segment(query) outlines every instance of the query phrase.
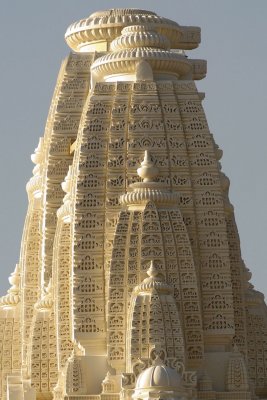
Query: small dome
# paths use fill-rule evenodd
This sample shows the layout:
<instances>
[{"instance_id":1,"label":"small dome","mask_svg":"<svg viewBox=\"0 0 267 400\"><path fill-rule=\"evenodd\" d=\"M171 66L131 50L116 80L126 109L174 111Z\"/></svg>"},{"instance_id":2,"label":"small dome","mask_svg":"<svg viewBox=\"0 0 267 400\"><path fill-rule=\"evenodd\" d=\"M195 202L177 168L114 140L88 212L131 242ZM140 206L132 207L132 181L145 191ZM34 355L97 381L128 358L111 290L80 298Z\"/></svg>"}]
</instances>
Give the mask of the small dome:
<instances>
[{"instance_id":1,"label":"small dome","mask_svg":"<svg viewBox=\"0 0 267 400\"><path fill-rule=\"evenodd\" d=\"M157 387L162 387L171 389L181 387L182 379L181 375L179 375L177 371L161 363L160 365L154 365L144 370L139 376L136 383L136 390L147 389L151 389Z\"/></svg>"}]
</instances>

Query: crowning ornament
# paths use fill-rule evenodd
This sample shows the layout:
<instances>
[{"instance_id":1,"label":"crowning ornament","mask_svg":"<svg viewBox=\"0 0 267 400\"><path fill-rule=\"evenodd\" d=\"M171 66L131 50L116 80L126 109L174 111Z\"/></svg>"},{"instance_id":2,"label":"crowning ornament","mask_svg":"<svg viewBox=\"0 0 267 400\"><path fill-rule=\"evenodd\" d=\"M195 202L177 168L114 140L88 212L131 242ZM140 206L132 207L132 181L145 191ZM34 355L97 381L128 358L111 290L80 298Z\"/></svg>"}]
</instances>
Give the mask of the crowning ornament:
<instances>
[{"instance_id":1,"label":"crowning ornament","mask_svg":"<svg viewBox=\"0 0 267 400\"><path fill-rule=\"evenodd\" d=\"M83 400L174 399L180 400L209 399L229 400L267 398L267 315L263 295L255 290L249 282L251 275L242 261L238 234L232 206L228 198L229 180L221 171L220 159L222 154L210 133L202 105L203 95L197 91L195 81L206 76L206 61L187 58L185 51L198 47L200 40L200 28L185 27L149 11L134 9L113 9L96 13L69 26L65 39L73 51L63 63L58 78L44 134L32 158L36 165L27 187L29 202L23 236L19 263L10 279L11 289L0 300L0 359L1 373L0 396L2 400L64 399Z\"/></svg>"}]
</instances>

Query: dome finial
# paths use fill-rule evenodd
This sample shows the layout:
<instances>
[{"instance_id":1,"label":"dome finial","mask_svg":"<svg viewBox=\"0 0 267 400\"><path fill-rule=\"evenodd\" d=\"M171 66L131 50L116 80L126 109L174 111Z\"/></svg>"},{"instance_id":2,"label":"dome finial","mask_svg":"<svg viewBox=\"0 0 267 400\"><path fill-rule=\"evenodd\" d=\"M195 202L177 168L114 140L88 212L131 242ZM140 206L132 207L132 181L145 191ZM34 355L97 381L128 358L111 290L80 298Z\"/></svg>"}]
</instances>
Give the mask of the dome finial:
<instances>
[{"instance_id":1,"label":"dome finial","mask_svg":"<svg viewBox=\"0 0 267 400\"><path fill-rule=\"evenodd\" d=\"M40 311L46 311L51 309L53 305L52 290L52 280L50 279L47 286L42 288L42 292L40 300L35 304L35 308Z\"/></svg>"},{"instance_id":2,"label":"dome finial","mask_svg":"<svg viewBox=\"0 0 267 400\"><path fill-rule=\"evenodd\" d=\"M156 277L158 275L158 271L154 264L154 262L155 261L151 260L149 268L147 271L147 275L150 277Z\"/></svg>"},{"instance_id":3,"label":"dome finial","mask_svg":"<svg viewBox=\"0 0 267 400\"><path fill-rule=\"evenodd\" d=\"M137 169L137 171L138 175L142 178L144 182L153 182L156 177L158 176L159 170L155 165L148 150L145 150L144 159L141 164L141 167Z\"/></svg>"},{"instance_id":4,"label":"dome finial","mask_svg":"<svg viewBox=\"0 0 267 400\"><path fill-rule=\"evenodd\" d=\"M0 307L7 308L11 308L17 305L20 301L20 265L18 264L17 263L14 271L9 278L9 283L10 281L11 288L8 290L7 295L1 297L0 300Z\"/></svg>"},{"instance_id":5,"label":"dome finial","mask_svg":"<svg viewBox=\"0 0 267 400\"><path fill-rule=\"evenodd\" d=\"M160 366L165 365L163 360L161 359L160 355L157 354L155 359L152 361L152 365L155 366Z\"/></svg>"},{"instance_id":6,"label":"dome finial","mask_svg":"<svg viewBox=\"0 0 267 400\"><path fill-rule=\"evenodd\" d=\"M160 294L171 294L173 293L173 289L166 281L164 276L163 275L154 264L154 260L150 260L150 265L147 271L146 271L148 276L138 285L133 289L136 294L146 292L150 292L155 290Z\"/></svg>"}]
</instances>

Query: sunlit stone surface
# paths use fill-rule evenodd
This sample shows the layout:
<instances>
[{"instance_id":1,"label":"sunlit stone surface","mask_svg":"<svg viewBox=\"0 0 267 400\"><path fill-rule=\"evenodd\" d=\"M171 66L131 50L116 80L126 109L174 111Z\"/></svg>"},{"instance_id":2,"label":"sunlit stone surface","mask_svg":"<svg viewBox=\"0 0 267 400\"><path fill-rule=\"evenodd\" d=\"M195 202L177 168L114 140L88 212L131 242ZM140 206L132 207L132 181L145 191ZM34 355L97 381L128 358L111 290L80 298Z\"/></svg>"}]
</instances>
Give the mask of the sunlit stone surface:
<instances>
[{"instance_id":1,"label":"sunlit stone surface","mask_svg":"<svg viewBox=\"0 0 267 400\"><path fill-rule=\"evenodd\" d=\"M267 363L266 308L263 297L249 282L251 275L242 260L233 207L228 199L229 181L221 170L220 158L222 154L209 130L202 104L204 94L197 91L195 81L206 76L206 61L189 58L189 51L200 44L200 28L183 26L149 11L134 9L115 9L96 13L70 26L65 37L73 52L63 61L50 108L45 131L32 157L35 166L27 187L29 201L21 247L20 260L10 278L11 289L0 300L0 355L1 375L0 398L4 400L66 399L81 400L179 399L184 400L239 400L267 398Z\"/></svg>"}]
</instances>

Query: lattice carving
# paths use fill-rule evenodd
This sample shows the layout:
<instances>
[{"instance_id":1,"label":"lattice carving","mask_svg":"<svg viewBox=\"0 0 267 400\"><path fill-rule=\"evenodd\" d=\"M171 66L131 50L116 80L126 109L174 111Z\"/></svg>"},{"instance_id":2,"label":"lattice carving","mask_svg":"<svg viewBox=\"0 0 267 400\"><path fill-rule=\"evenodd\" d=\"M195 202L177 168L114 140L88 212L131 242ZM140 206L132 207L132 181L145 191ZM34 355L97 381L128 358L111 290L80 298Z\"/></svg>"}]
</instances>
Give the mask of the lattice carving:
<instances>
[{"instance_id":1,"label":"lattice carving","mask_svg":"<svg viewBox=\"0 0 267 400\"><path fill-rule=\"evenodd\" d=\"M43 236L42 233L42 224L43 218L41 206L41 201L43 193L44 169L45 156L44 155L45 142L44 138L40 138L38 145L31 157L34 164L36 164L33 170L33 176L28 183L26 187L28 194L29 204L25 221L23 235L23 239L21 249L20 261L21 269L21 284L23 288L21 295L22 308L21 311L22 333L22 360L24 367L29 368L28 361L30 356L29 352L31 338L30 333L34 309L34 305L38 299L40 291L41 267L41 245Z\"/></svg>"},{"instance_id":2,"label":"lattice carving","mask_svg":"<svg viewBox=\"0 0 267 400\"><path fill-rule=\"evenodd\" d=\"M109 322L109 335L113 336L116 331L124 326L122 319L118 320L118 316L126 315L126 308L125 304L129 304L129 296L136 285L143 279L147 264L152 258L159 272L165 276L170 284L174 286L174 293L175 303L179 310L182 307L180 301L187 301L185 308L183 305L183 325L188 329L200 330L197 336L200 340L199 346L187 348L190 354L191 360L202 358L201 329L201 317L199 313L198 293L194 271L191 249L181 214L176 210L164 211L158 210L153 203L148 202L142 212L136 211L120 213L123 220L119 220L117 227L125 226L124 231L116 232L113 245L112 257L110 267L110 279L109 283L110 297L115 288L121 288L123 294L123 288L127 287L127 293L124 289L124 303L121 309L121 296L116 302L110 301L108 309L110 317ZM121 367L125 356L121 345L117 353L118 358L115 357L115 345L112 344L112 365ZM133 344L132 354L141 350ZM126 267L129 273L123 276L121 269ZM146 179L142 174L142 168L149 168L143 163L139 173ZM182 264L187 265L187 273L183 272ZM126 243L127 231L132 233ZM143 346L144 353L148 354L148 347ZM182 260L180 268L177 258ZM128 229L126 226L124 220L128 220ZM160 333L160 329L157 333L160 341ZM119 340L125 343L126 338ZM136 326L134 332L138 336ZM150 166L151 174L154 167ZM172 346L167 346L170 352ZM113 304L120 305L114 308ZM189 315L192 320L189 324ZM140 353L134 357L140 357ZM162 330L163 339L165 334Z\"/></svg>"},{"instance_id":3,"label":"lattice carving","mask_svg":"<svg viewBox=\"0 0 267 400\"><path fill-rule=\"evenodd\" d=\"M149 278L147 278L138 286L133 291L130 306L130 313L128 321L127 334L126 338L127 370L131 371L134 364L140 359L148 359L152 348L157 345L164 349L168 357L172 357L184 363L184 340L176 303L172 294L172 289L160 276L158 271L154 266L152 261L148 272Z\"/></svg>"},{"instance_id":4,"label":"lattice carving","mask_svg":"<svg viewBox=\"0 0 267 400\"><path fill-rule=\"evenodd\" d=\"M71 275L71 239L70 224L66 224L62 223L62 220L59 220L56 232L54 256L53 264L55 269L54 277L56 290L55 291L56 311L55 320L57 328L57 348L59 360L59 367L63 368L71 354L73 348L72 335L72 299L71 292L72 288L70 279Z\"/></svg>"},{"instance_id":5,"label":"lattice carving","mask_svg":"<svg viewBox=\"0 0 267 400\"><path fill-rule=\"evenodd\" d=\"M21 272L21 268L19 264L17 264L15 270L11 275L9 279L11 286L6 295L0 298L0 395L1 399L6 400L7 398L7 382L8 376L19 374L22 366L22 359L21 348L22 344L21 339L20 316L21 306L21 289L20 284Z\"/></svg>"},{"instance_id":6,"label":"lattice carving","mask_svg":"<svg viewBox=\"0 0 267 400\"><path fill-rule=\"evenodd\" d=\"M67 371L66 382L66 393L71 396L76 395L81 395L86 394L86 387L84 381L84 379L82 373L81 363L80 359L76 356L72 356L68 361Z\"/></svg>"},{"instance_id":7,"label":"lattice carving","mask_svg":"<svg viewBox=\"0 0 267 400\"><path fill-rule=\"evenodd\" d=\"M53 301L51 281L50 281L49 285L43 290L41 298L36 304L34 318L33 316L31 335L32 335L31 356L31 382L36 391L44 396L48 396L56 385L58 377L58 370L57 355L55 323L53 305Z\"/></svg>"},{"instance_id":8,"label":"lattice carving","mask_svg":"<svg viewBox=\"0 0 267 400\"><path fill-rule=\"evenodd\" d=\"M232 391L237 392L243 391L245 392L249 390L248 379L246 367L244 360L242 356L239 352L236 346L235 346L234 350L230 358L228 366L227 377L227 387L228 391Z\"/></svg>"},{"instance_id":9,"label":"lattice carving","mask_svg":"<svg viewBox=\"0 0 267 400\"><path fill-rule=\"evenodd\" d=\"M48 158L46 161L46 174L49 180L46 186L45 196L47 200L46 205L46 215L55 214L57 208L61 205L64 193L61 189L61 182L67 174L69 166L73 160L70 154L70 146L76 138L80 119L83 108L88 91L90 76L84 76L86 66L91 64L92 56L85 55L83 56L74 54L69 56L60 74L57 86L57 94L55 94L57 100L52 111L46 134L46 140L49 141ZM45 230L44 242L46 250L44 262L45 264L45 280L51 277L52 260L53 252L52 247L56 226L56 219L53 225L50 223L49 229ZM64 138L61 137L64 133Z\"/></svg>"},{"instance_id":10,"label":"lattice carving","mask_svg":"<svg viewBox=\"0 0 267 400\"><path fill-rule=\"evenodd\" d=\"M266 359L267 351L266 320L263 314L263 309L266 307L263 303L263 295L252 288L254 287L249 287L246 298L248 310L247 311L246 321L247 339L248 374L249 378L253 383L256 390L264 391L265 389L267 358ZM255 313L255 309L262 310L261 315Z\"/></svg>"}]
</instances>

